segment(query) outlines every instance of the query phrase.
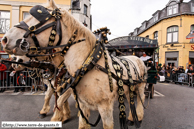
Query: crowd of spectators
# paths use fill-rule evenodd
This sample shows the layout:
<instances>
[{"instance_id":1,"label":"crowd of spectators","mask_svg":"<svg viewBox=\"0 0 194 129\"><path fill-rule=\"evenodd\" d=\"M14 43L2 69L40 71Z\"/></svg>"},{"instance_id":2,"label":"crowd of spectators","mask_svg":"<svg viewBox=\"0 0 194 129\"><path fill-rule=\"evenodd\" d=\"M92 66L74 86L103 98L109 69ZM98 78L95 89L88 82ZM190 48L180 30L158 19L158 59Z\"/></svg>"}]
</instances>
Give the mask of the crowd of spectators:
<instances>
[{"instance_id":1,"label":"crowd of spectators","mask_svg":"<svg viewBox=\"0 0 194 129\"><path fill-rule=\"evenodd\" d=\"M25 91L25 88L24 88L26 85L31 86L32 86L32 79L28 76L23 75L23 72L21 71L15 71L12 66L11 63L7 62L5 63L1 63L0 61L0 92L4 92L6 89L7 87L8 89L10 85L11 87L11 83L14 87L15 85L14 92L19 92L19 90L23 92ZM6 60L12 60L12 58L7 58L9 59L3 59ZM19 85L20 87L18 87ZM21 87L22 85L23 87Z\"/></svg>"},{"instance_id":2,"label":"crowd of spectators","mask_svg":"<svg viewBox=\"0 0 194 129\"><path fill-rule=\"evenodd\" d=\"M165 78L171 78L173 80L178 79L176 78L178 74L185 73L190 76L193 75L194 77L194 67L193 65L189 65L185 70L183 66L177 66L179 67L168 65L162 64L164 65L159 64L157 67L158 74L159 78L161 76L165 76Z\"/></svg>"}]
</instances>

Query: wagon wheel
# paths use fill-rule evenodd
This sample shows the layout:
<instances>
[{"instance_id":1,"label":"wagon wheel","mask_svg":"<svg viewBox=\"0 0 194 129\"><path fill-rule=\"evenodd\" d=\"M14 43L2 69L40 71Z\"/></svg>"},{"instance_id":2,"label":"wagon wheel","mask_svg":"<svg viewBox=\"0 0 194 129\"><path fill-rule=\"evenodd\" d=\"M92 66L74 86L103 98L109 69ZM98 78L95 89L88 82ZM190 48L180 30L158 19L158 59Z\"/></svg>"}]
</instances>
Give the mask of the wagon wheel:
<instances>
[{"instance_id":1,"label":"wagon wheel","mask_svg":"<svg viewBox=\"0 0 194 129\"><path fill-rule=\"evenodd\" d=\"M154 85L153 84L149 84L148 89L149 92L150 90L150 98L153 99L154 95Z\"/></svg>"}]
</instances>

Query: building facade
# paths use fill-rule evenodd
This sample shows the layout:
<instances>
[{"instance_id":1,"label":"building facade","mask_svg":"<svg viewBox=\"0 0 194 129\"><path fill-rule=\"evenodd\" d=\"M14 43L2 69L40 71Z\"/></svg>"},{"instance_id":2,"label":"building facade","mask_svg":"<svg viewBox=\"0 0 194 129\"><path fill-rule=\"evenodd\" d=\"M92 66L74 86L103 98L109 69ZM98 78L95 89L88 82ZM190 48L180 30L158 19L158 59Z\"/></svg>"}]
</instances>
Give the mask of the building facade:
<instances>
[{"instance_id":1,"label":"building facade","mask_svg":"<svg viewBox=\"0 0 194 129\"><path fill-rule=\"evenodd\" d=\"M158 51L159 63L167 65L180 66L188 67L188 64L194 64L194 41L192 38L191 40L187 39L186 40L186 36L191 32L189 31L194 30L194 0L192 0L188 2L183 2L183 0L171 0L167 3L166 7L161 10L157 10L152 16L154 16L148 20L143 22L141 26L135 29L134 32L129 33L129 36L135 36L146 37L152 39L157 39L159 47Z\"/></svg>"},{"instance_id":2,"label":"building facade","mask_svg":"<svg viewBox=\"0 0 194 129\"><path fill-rule=\"evenodd\" d=\"M30 15L29 12L29 11L33 6L37 5L41 5L47 2L47 0L1 0L0 5L0 42L1 40L1 39L6 32L7 31L16 24L18 23ZM57 4L59 8L64 8L70 12L76 19L82 23L87 27L90 29L91 29L91 21L90 6L91 8L90 0L54 0L56 4ZM7 58L10 56L4 52L1 44L0 58Z\"/></svg>"}]
</instances>

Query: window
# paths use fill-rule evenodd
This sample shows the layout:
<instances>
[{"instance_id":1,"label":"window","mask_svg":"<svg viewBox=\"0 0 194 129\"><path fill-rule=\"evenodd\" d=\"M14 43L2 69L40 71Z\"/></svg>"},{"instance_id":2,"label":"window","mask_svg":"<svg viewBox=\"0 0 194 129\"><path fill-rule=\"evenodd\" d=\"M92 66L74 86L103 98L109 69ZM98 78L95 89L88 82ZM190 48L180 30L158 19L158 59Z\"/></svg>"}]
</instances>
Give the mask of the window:
<instances>
[{"instance_id":1,"label":"window","mask_svg":"<svg viewBox=\"0 0 194 129\"><path fill-rule=\"evenodd\" d=\"M147 35L146 38L149 38L149 35Z\"/></svg>"},{"instance_id":2,"label":"window","mask_svg":"<svg viewBox=\"0 0 194 129\"><path fill-rule=\"evenodd\" d=\"M78 0L73 0L72 5L72 10L80 10L80 1Z\"/></svg>"},{"instance_id":3,"label":"window","mask_svg":"<svg viewBox=\"0 0 194 129\"><path fill-rule=\"evenodd\" d=\"M0 33L5 33L9 30L10 26L10 12L4 11L0 11Z\"/></svg>"},{"instance_id":4,"label":"window","mask_svg":"<svg viewBox=\"0 0 194 129\"><path fill-rule=\"evenodd\" d=\"M143 29L146 29L146 21L143 25Z\"/></svg>"},{"instance_id":5,"label":"window","mask_svg":"<svg viewBox=\"0 0 194 129\"><path fill-rule=\"evenodd\" d=\"M30 17L30 13L28 12L23 12L23 20L27 18L29 15Z\"/></svg>"},{"instance_id":6,"label":"window","mask_svg":"<svg viewBox=\"0 0 194 129\"><path fill-rule=\"evenodd\" d=\"M194 12L194 3L191 3L191 12Z\"/></svg>"},{"instance_id":7,"label":"window","mask_svg":"<svg viewBox=\"0 0 194 129\"><path fill-rule=\"evenodd\" d=\"M158 19L158 13L154 16L153 20L154 18L154 22L156 22Z\"/></svg>"},{"instance_id":8,"label":"window","mask_svg":"<svg viewBox=\"0 0 194 129\"><path fill-rule=\"evenodd\" d=\"M194 25L191 25L191 31L194 30ZM191 41L189 42L194 43L194 38L189 40Z\"/></svg>"},{"instance_id":9,"label":"window","mask_svg":"<svg viewBox=\"0 0 194 129\"><path fill-rule=\"evenodd\" d=\"M171 26L173 27L169 27L167 30L167 43L173 43L178 42L178 26Z\"/></svg>"},{"instance_id":10,"label":"window","mask_svg":"<svg viewBox=\"0 0 194 129\"><path fill-rule=\"evenodd\" d=\"M155 32L154 33L154 39L156 39L157 41L158 37L158 31L157 31Z\"/></svg>"},{"instance_id":11,"label":"window","mask_svg":"<svg viewBox=\"0 0 194 129\"><path fill-rule=\"evenodd\" d=\"M178 13L178 5L176 5L168 7L168 15L170 15Z\"/></svg>"},{"instance_id":12,"label":"window","mask_svg":"<svg viewBox=\"0 0 194 129\"><path fill-rule=\"evenodd\" d=\"M84 4L84 15L88 16L87 15L87 7L88 9L87 5Z\"/></svg>"},{"instance_id":13,"label":"window","mask_svg":"<svg viewBox=\"0 0 194 129\"><path fill-rule=\"evenodd\" d=\"M9 55L7 54L1 54L1 58L6 59L10 58L9 57Z\"/></svg>"}]
</instances>

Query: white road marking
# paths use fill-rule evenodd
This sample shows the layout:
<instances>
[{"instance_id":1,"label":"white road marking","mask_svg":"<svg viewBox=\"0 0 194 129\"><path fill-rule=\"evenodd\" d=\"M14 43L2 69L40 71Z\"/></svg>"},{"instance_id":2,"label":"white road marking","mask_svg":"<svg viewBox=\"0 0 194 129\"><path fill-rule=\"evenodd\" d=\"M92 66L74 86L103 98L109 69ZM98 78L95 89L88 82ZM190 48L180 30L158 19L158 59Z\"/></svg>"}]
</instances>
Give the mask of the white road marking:
<instances>
[{"instance_id":1,"label":"white road marking","mask_svg":"<svg viewBox=\"0 0 194 129\"><path fill-rule=\"evenodd\" d=\"M164 97L164 95L159 92L155 90L154 91L154 96L159 96Z\"/></svg>"}]
</instances>

